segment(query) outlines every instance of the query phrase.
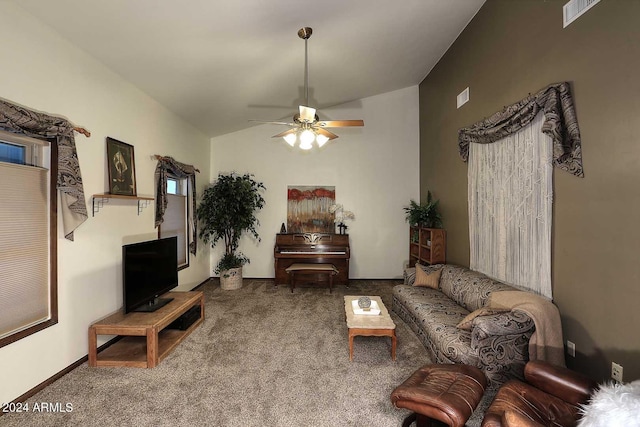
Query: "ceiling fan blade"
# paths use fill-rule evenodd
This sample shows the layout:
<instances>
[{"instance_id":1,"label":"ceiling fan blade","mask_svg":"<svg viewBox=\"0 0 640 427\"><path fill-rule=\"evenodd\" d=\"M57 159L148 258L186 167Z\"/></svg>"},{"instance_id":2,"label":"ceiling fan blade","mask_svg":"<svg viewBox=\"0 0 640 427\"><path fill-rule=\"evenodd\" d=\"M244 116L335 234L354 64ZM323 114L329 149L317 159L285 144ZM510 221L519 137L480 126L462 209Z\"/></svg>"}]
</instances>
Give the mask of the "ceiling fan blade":
<instances>
[{"instance_id":1,"label":"ceiling fan blade","mask_svg":"<svg viewBox=\"0 0 640 427\"><path fill-rule=\"evenodd\" d=\"M251 122L255 122L267 124L285 125L293 127L298 125L292 122L287 122L271 121L259 120L252 119L248 120Z\"/></svg>"},{"instance_id":2,"label":"ceiling fan blade","mask_svg":"<svg viewBox=\"0 0 640 427\"><path fill-rule=\"evenodd\" d=\"M316 109L309 107L301 105L299 107L299 117L300 121L308 123L313 123L316 119L315 120L316 114Z\"/></svg>"},{"instance_id":3,"label":"ceiling fan blade","mask_svg":"<svg viewBox=\"0 0 640 427\"><path fill-rule=\"evenodd\" d=\"M364 126L364 120L335 120L333 121L320 121L315 125L323 128L332 127L351 127Z\"/></svg>"},{"instance_id":4,"label":"ceiling fan blade","mask_svg":"<svg viewBox=\"0 0 640 427\"><path fill-rule=\"evenodd\" d=\"M272 136L272 138L276 138L283 137L289 134L296 134L294 133L298 130L296 129L289 129L289 130L282 132L276 135Z\"/></svg>"},{"instance_id":5,"label":"ceiling fan blade","mask_svg":"<svg viewBox=\"0 0 640 427\"><path fill-rule=\"evenodd\" d=\"M338 135L335 134L325 129L319 128L314 128L318 134L321 134L325 136L331 140L338 138Z\"/></svg>"}]
</instances>

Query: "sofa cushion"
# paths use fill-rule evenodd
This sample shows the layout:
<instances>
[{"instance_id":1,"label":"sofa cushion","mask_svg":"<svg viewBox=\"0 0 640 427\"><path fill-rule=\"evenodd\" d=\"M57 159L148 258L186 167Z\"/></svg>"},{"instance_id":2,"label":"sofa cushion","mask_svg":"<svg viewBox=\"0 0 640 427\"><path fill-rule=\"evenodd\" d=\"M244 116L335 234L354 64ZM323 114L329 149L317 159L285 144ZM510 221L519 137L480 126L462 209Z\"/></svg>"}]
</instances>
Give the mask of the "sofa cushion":
<instances>
[{"instance_id":1,"label":"sofa cushion","mask_svg":"<svg viewBox=\"0 0 640 427\"><path fill-rule=\"evenodd\" d=\"M420 305L429 304L436 300L449 299L439 291L431 288L423 287L416 287L412 285L396 285L393 289L393 295L402 305L409 308L413 313Z\"/></svg>"},{"instance_id":2,"label":"sofa cushion","mask_svg":"<svg viewBox=\"0 0 640 427\"><path fill-rule=\"evenodd\" d=\"M510 311L506 309L502 309L487 307L482 307L468 314L462 321L458 323L457 328L471 331L472 327L473 320L477 317L500 313L503 312Z\"/></svg>"},{"instance_id":3,"label":"sofa cushion","mask_svg":"<svg viewBox=\"0 0 640 427\"><path fill-rule=\"evenodd\" d=\"M405 310L412 318L413 323L419 327L424 337L423 341L435 358L437 363L462 363L476 366L478 358L476 352L471 349L471 335L469 331L458 329L457 325L469 312L438 290L426 287L418 287L403 285L398 285L393 288L394 299L403 306Z\"/></svg>"},{"instance_id":4,"label":"sofa cushion","mask_svg":"<svg viewBox=\"0 0 640 427\"><path fill-rule=\"evenodd\" d=\"M415 281L416 275L416 267L409 267L404 269L403 275L404 285L413 285ZM433 265L421 265L421 268L428 274L432 272L437 270L441 270L444 266L444 264L435 264Z\"/></svg>"},{"instance_id":5,"label":"sofa cushion","mask_svg":"<svg viewBox=\"0 0 640 427\"><path fill-rule=\"evenodd\" d=\"M422 286L429 287L435 289L439 289L439 282L442 270L441 268L434 271L431 268L429 273L425 270L425 266L416 263L416 277L413 286Z\"/></svg>"},{"instance_id":6,"label":"sofa cushion","mask_svg":"<svg viewBox=\"0 0 640 427\"><path fill-rule=\"evenodd\" d=\"M471 312L483 307L487 302L491 292L507 290L516 290L514 287L492 279L481 273L456 265L444 265L440 281L440 287L443 293L462 306Z\"/></svg>"}]
</instances>

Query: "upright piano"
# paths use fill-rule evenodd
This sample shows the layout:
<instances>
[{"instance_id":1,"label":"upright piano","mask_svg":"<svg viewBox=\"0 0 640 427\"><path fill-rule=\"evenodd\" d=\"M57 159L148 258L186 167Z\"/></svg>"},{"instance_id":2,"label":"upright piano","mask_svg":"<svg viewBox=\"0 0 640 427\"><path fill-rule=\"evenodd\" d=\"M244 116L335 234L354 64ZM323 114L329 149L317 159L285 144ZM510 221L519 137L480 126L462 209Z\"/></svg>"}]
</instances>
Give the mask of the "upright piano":
<instances>
[{"instance_id":1,"label":"upright piano","mask_svg":"<svg viewBox=\"0 0 640 427\"><path fill-rule=\"evenodd\" d=\"M275 285L288 284L288 278L285 269L295 263L332 263L340 272L334 277L334 284L341 284L348 285L350 250L348 235L323 233L293 233L289 234L277 234L274 250L275 270Z\"/></svg>"}]
</instances>

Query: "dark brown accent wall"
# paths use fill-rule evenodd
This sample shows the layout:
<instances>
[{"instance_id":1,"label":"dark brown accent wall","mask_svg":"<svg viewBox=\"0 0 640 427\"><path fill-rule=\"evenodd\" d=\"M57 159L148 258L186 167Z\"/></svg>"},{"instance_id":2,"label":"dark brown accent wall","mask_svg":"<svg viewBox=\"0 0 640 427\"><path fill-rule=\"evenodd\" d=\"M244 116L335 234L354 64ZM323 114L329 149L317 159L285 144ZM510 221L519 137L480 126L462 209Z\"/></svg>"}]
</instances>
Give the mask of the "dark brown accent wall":
<instances>
[{"instance_id":1,"label":"dark brown accent wall","mask_svg":"<svg viewBox=\"0 0 640 427\"><path fill-rule=\"evenodd\" d=\"M554 168L554 217L552 246L553 294L562 316L564 337L576 343L576 358L567 356L567 365L598 380L609 379L612 360L624 366L624 382L640 379L640 2L631 0L602 1L566 28L562 28L562 6L568 0L488 0L436 66L420 85L421 196L424 201L428 189L439 199L447 235L447 262L469 265L467 194L467 167L457 153L457 129L474 123L552 83L566 81L571 82L582 139L585 177L581 179ZM470 102L456 110L456 95L470 86Z\"/></svg>"}]
</instances>

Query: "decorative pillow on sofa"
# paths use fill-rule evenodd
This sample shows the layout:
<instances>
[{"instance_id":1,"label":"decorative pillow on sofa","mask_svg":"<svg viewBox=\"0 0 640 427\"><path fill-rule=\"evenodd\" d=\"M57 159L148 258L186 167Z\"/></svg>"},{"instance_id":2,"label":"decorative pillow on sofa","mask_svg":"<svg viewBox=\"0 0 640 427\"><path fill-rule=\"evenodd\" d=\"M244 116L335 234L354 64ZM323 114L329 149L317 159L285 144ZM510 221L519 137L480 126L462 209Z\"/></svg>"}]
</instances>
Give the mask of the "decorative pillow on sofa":
<instances>
[{"instance_id":1,"label":"decorative pillow on sofa","mask_svg":"<svg viewBox=\"0 0 640 427\"><path fill-rule=\"evenodd\" d=\"M482 307L468 314L463 320L458 323L457 328L465 330L471 330L473 320L477 317L484 316L506 312L511 311L507 309L501 309L486 307Z\"/></svg>"},{"instance_id":2,"label":"decorative pillow on sofa","mask_svg":"<svg viewBox=\"0 0 640 427\"><path fill-rule=\"evenodd\" d=\"M439 289L439 284L440 278L442 271L442 267L435 269L430 266L424 266L416 262L416 277L413 286L418 286L429 287L435 289Z\"/></svg>"}]
</instances>

